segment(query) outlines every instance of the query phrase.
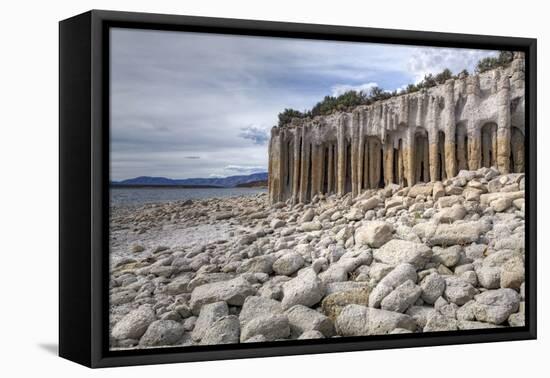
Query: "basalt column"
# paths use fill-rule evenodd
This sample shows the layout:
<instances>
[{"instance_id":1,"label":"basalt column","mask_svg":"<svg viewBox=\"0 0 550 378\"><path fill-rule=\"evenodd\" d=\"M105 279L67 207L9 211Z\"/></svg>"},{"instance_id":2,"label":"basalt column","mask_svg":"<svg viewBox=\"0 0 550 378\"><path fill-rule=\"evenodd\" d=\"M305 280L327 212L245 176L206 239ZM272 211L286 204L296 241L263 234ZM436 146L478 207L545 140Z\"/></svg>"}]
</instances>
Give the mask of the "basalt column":
<instances>
[{"instance_id":1,"label":"basalt column","mask_svg":"<svg viewBox=\"0 0 550 378\"><path fill-rule=\"evenodd\" d=\"M441 155L444 166L442 173L444 172L446 177L454 177L458 172L457 168L456 149L457 146L455 137L456 135L455 129L456 125L455 102L454 93L455 92L454 85L454 80L450 79L445 84L444 100L443 121L443 134L440 134L439 140L440 142L440 148L439 152ZM443 143L441 143L441 137L443 137ZM441 149L443 149L443 154L441 150Z\"/></svg>"},{"instance_id":2,"label":"basalt column","mask_svg":"<svg viewBox=\"0 0 550 378\"><path fill-rule=\"evenodd\" d=\"M310 144L307 131L307 127L305 125L302 129L302 140L301 161L301 165L300 170L301 174L300 181L299 200L302 204L308 200L308 193L310 170Z\"/></svg>"},{"instance_id":3,"label":"basalt column","mask_svg":"<svg viewBox=\"0 0 550 378\"><path fill-rule=\"evenodd\" d=\"M283 190L282 183L284 173L282 161L283 143L282 133L277 129L272 129L271 136L271 142L269 147L270 161L270 165L268 169L269 175L268 189L270 201L273 203L279 202L281 199Z\"/></svg>"},{"instance_id":4,"label":"basalt column","mask_svg":"<svg viewBox=\"0 0 550 378\"><path fill-rule=\"evenodd\" d=\"M510 172L510 150L511 128L510 96L510 79L505 75L498 81L497 108L498 106L497 136L496 163L500 172L504 174Z\"/></svg>"},{"instance_id":5,"label":"basalt column","mask_svg":"<svg viewBox=\"0 0 550 378\"><path fill-rule=\"evenodd\" d=\"M367 184L367 188L371 188L371 189L380 187L383 179L382 174L383 169L382 156L382 147L379 137L369 136L367 139L365 152L367 156L366 162L367 170L367 175L368 179Z\"/></svg>"},{"instance_id":6,"label":"basalt column","mask_svg":"<svg viewBox=\"0 0 550 378\"><path fill-rule=\"evenodd\" d=\"M334 191L335 175L335 168L334 144L330 143L328 146L328 163L327 176L328 174L327 181L327 193L331 195Z\"/></svg>"},{"instance_id":7,"label":"basalt column","mask_svg":"<svg viewBox=\"0 0 550 378\"><path fill-rule=\"evenodd\" d=\"M351 188L352 196L354 197L358 195L360 186L358 182L359 180L358 162L359 152L358 154L359 146L359 127L360 115L358 111L354 111L352 114L351 137L351 146L350 144L351 152L350 156L351 158L350 164L351 178Z\"/></svg>"},{"instance_id":8,"label":"basalt column","mask_svg":"<svg viewBox=\"0 0 550 378\"><path fill-rule=\"evenodd\" d=\"M510 166L514 173L524 172L525 158L525 145L523 133L517 128L513 126L512 130L511 143L511 161Z\"/></svg>"},{"instance_id":9,"label":"basalt column","mask_svg":"<svg viewBox=\"0 0 550 378\"><path fill-rule=\"evenodd\" d=\"M345 126L345 122L344 116L341 116L338 121L337 138L338 151L337 153L338 157L337 172L337 192L340 196L345 194L345 186L346 164L346 149L345 132L344 128Z\"/></svg>"},{"instance_id":10,"label":"basalt column","mask_svg":"<svg viewBox=\"0 0 550 378\"><path fill-rule=\"evenodd\" d=\"M302 135L301 128L297 128L294 133L294 145L293 152L294 156L293 161L293 176L292 199L294 203L299 199L300 181L301 154L302 146Z\"/></svg>"},{"instance_id":11,"label":"basalt column","mask_svg":"<svg viewBox=\"0 0 550 378\"><path fill-rule=\"evenodd\" d=\"M468 142L467 129L466 124L462 123L456 126L456 157L458 168L458 170L468 170Z\"/></svg>"},{"instance_id":12,"label":"basalt column","mask_svg":"<svg viewBox=\"0 0 550 378\"><path fill-rule=\"evenodd\" d=\"M481 135L480 128L482 126L478 122L468 121L468 149L469 147L468 156L468 166L469 170L476 170L480 168L481 164ZM480 100L480 89L478 76L469 76L467 79L467 101L466 105L472 114L478 107Z\"/></svg>"},{"instance_id":13,"label":"basalt column","mask_svg":"<svg viewBox=\"0 0 550 378\"><path fill-rule=\"evenodd\" d=\"M437 97L431 97L429 101L427 115L428 140L429 146L428 145L429 159L423 161L424 166L428 165L429 167L428 171L429 175L422 174L423 178L420 180L417 172L417 181L424 181L422 182L435 181L437 178L437 173L439 169L438 152L438 135L436 122L438 117L439 101ZM418 170L420 167L417 167Z\"/></svg>"},{"instance_id":14,"label":"basalt column","mask_svg":"<svg viewBox=\"0 0 550 378\"><path fill-rule=\"evenodd\" d=\"M493 123L488 123L482 126L481 133L481 165L484 167L491 167L496 165L496 157L497 141L496 134L497 126Z\"/></svg>"},{"instance_id":15,"label":"basalt column","mask_svg":"<svg viewBox=\"0 0 550 378\"><path fill-rule=\"evenodd\" d=\"M421 182L426 182L430 181L429 164L429 155L428 148L429 150L428 136L426 131L422 130L417 132L415 136L415 162L414 173L415 171L414 183Z\"/></svg>"},{"instance_id":16,"label":"basalt column","mask_svg":"<svg viewBox=\"0 0 550 378\"><path fill-rule=\"evenodd\" d=\"M359 116L359 134L357 137L357 171L357 190L360 194L365 187L364 182L364 176L365 178L364 169L365 165L364 164L365 151L364 140L364 133L365 113L361 112Z\"/></svg>"},{"instance_id":17,"label":"basalt column","mask_svg":"<svg viewBox=\"0 0 550 378\"><path fill-rule=\"evenodd\" d=\"M395 182L394 171L395 171L394 166L395 168L394 161L394 155L393 140L391 136L387 134L386 140L384 146L384 184L387 185Z\"/></svg>"}]
</instances>

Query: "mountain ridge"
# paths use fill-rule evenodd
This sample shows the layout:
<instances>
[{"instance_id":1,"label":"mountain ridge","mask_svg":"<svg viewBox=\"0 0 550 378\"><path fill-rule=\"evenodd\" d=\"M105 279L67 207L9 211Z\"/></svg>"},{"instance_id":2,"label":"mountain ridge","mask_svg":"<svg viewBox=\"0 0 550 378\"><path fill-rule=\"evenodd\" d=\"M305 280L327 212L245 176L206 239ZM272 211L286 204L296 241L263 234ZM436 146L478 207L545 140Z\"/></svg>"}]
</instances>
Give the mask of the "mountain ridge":
<instances>
[{"instance_id":1,"label":"mountain ridge","mask_svg":"<svg viewBox=\"0 0 550 378\"><path fill-rule=\"evenodd\" d=\"M267 172L261 172L248 175L239 175L217 178L200 178L174 179L163 177L145 176L141 176L129 179L118 181L111 181L111 186L192 186L201 186L229 188L242 184L246 184L252 182L267 180L268 174Z\"/></svg>"}]
</instances>

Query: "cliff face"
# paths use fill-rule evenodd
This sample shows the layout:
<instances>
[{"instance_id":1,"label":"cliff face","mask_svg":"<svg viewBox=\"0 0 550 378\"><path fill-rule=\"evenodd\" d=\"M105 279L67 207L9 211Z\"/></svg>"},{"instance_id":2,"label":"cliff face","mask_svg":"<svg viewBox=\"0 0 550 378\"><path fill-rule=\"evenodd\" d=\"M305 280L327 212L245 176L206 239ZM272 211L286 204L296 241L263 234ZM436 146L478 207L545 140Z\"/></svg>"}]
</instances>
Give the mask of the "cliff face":
<instances>
[{"instance_id":1,"label":"cliff face","mask_svg":"<svg viewBox=\"0 0 550 378\"><path fill-rule=\"evenodd\" d=\"M269 149L269 199L273 203L290 199L294 202L307 202L317 194L343 194L351 192L354 197L366 189L382 187L391 183L407 186L420 182L438 181L454 176L462 169L476 170L481 167L496 167L502 173L523 172L525 157L525 102L524 55L516 52L510 66L467 77L451 80L427 90L398 96L366 106L359 106L348 113L339 113L307 119L294 119L290 125L272 128Z\"/></svg>"}]
</instances>

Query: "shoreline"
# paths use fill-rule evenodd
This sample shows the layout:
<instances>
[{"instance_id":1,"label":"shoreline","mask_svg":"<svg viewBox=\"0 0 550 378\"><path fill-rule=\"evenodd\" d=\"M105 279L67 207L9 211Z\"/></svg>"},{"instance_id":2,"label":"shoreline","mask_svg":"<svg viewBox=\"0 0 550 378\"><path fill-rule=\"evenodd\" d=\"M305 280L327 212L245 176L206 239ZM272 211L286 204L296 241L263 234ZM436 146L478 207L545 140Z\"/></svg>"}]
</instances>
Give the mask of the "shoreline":
<instances>
[{"instance_id":1,"label":"shoreline","mask_svg":"<svg viewBox=\"0 0 550 378\"><path fill-rule=\"evenodd\" d=\"M198 345L311 338L442 331L522 325L524 321L524 174L499 175L494 169L483 168L477 171L461 171L457 177L440 182L416 185L410 188L394 186L364 192L356 198L318 195L308 204L279 203L270 207L267 193L246 196L200 199L112 208L111 229L111 348L142 348L185 345Z\"/></svg>"}]
</instances>

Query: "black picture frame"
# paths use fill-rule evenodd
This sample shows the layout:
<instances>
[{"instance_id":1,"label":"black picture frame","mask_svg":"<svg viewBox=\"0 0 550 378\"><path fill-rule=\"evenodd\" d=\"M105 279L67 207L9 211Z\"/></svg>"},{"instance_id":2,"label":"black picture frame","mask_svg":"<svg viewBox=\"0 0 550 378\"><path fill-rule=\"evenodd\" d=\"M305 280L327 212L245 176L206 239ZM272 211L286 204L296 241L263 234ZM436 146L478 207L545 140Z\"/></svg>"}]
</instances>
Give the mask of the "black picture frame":
<instances>
[{"instance_id":1,"label":"black picture frame","mask_svg":"<svg viewBox=\"0 0 550 378\"><path fill-rule=\"evenodd\" d=\"M59 22L59 136L60 172L59 213L59 352L60 356L89 367L103 367L274 356L457 344L535 339L537 334L536 297L536 39L335 26L214 18L93 10ZM115 26L142 29L196 31L212 33L381 43L521 51L525 53L526 95L526 183L526 294L526 326L514 328L343 338L324 340L303 340L246 344L120 351L108 351L108 315L109 123L109 48L108 29Z\"/></svg>"}]
</instances>

